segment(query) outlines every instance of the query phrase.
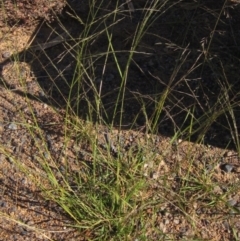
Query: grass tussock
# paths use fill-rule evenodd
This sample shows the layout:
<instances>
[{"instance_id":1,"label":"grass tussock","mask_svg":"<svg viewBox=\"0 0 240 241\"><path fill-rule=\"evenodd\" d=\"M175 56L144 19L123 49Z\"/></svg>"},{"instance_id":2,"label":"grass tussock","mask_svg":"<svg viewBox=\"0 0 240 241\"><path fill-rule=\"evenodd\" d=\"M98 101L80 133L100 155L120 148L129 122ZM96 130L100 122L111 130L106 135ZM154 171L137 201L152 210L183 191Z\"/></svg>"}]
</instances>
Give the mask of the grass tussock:
<instances>
[{"instance_id":1,"label":"grass tussock","mask_svg":"<svg viewBox=\"0 0 240 241\"><path fill-rule=\"evenodd\" d=\"M17 116L1 119L4 129L18 129L18 137L9 135L9 143L1 141L0 152L9 163L32 183L32 190L38 189L42 198L56 204L71 222L66 226L76 229L83 240L238 240L239 234L237 223L239 208L238 167L235 162L231 162L233 170L229 172L226 167L232 160L228 150L233 149L239 154L239 100L238 73L239 55L236 51L238 44L236 26L234 20L238 6L229 7L226 1L215 6L212 2L152 1L135 2L117 1L113 3L91 1L84 7L88 10L79 14L78 9L69 5L64 13L67 17L56 15L55 22L38 25L48 33L50 45L36 43L37 30L28 49L11 56L11 62L17 64L24 60L31 65L41 91L36 95L29 93L29 77L22 76L22 68L16 68L15 74L18 84L16 90L6 77L2 76L1 86L6 92L4 99L11 102L17 95L24 99L24 108L12 106ZM0 216L11 222L45 235L44 229L29 225L2 212ZM20 152L14 145L14 140L19 140L19 135L25 136ZM231 36L230 44L225 44L226 34ZM2 172L0 178L6 178L6 173ZM213 142L222 149L212 147ZM2 136L8 131L1 131ZM231 30L226 29L227 23ZM6 11L3 2L2 9ZM21 155L27 158L23 161Z\"/></svg>"}]
</instances>

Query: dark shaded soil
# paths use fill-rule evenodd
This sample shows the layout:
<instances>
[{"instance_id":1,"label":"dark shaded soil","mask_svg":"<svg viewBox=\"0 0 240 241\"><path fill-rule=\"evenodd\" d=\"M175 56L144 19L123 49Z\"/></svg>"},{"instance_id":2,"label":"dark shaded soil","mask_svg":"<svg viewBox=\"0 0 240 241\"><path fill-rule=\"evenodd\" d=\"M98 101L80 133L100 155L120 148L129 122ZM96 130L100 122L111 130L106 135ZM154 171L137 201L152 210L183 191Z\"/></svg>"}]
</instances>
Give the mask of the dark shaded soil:
<instances>
[{"instance_id":1,"label":"dark shaded soil","mask_svg":"<svg viewBox=\"0 0 240 241\"><path fill-rule=\"evenodd\" d=\"M239 86L239 34L239 4L224 5L224 1L207 1L191 2L185 1L173 6L168 10L169 4L153 16L154 20L138 47L127 75L125 98L123 112L119 103L116 113L123 113L122 126L126 129L135 126L145 126L146 118L153 121L156 115L153 111L161 98L166 87L171 87L164 105L160 120L157 124L158 132L171 137L176 131L180 131L182 139L190 134L188 127L194 121L193 130L191 130L193 142L203 138L205 143L221 147L233 147L237 145L232 136L236 135L226 101L220 98L228 98L230 103L234 106L234 119L238 124L239 118L238 100ZM100 32L105 28L103 24L96 24L90 28L89 35L98 33L98 37L88 43L84 50L90 58L81 61L88 73L83 74L83 69L76 67L76 61L78 49L77 39L83 38L83 23L87 23L86 15L88 7L86 3L76 7L73 0L72 6L76 14L81 17L82 23L70 17L68 13L73 11L69 8L59 17L58 21L43 24L37 28L37 35L33 34L34 40L28 51L19 54L21 60L30 64L33 73L45 94L30 94L32 98L49 99L52 105L63 106L69 98L70 89L73 89L71 96L73 110L85 119L90 107L93 111L93 117L96 107L92 85L95 85L96 90L101 90L102 114L103 121L109 123L114 122L118 127L120 115L114 115L116 96L120 93L121 79L113 56L110 54L105 64L105 56L100 53L106 53L108 48L108 40L105 32ZM107 18L105 24L109 25L114 22L114 26L108 29L112 35L113 50L117 51L118 63L123 72L126 65L133 39L136 33L137 26L144 21L144 1L140 1L134 4L135 12L131 13L125 12L119 13L114 21L112 16ZM40 43L48 42L67 31L68 33L64 42L43 51L33 49ZM97 17L104 16L115 8L114 4L110 4L106 1L99 9ZM209 114L215 111L221 113L212 123L207 123ZM146 116L141 108L143 102L146 107ZM74 88L70 87L71 81L76 78ZM228 89L228 97L224 96L224 89ZM2 62L2 68L9 60ZM127 10L128 6L124 5L123 10ZM62 8L57 7L57 12ZM100 117L95 115L96 120ZM71 50L69 46L74 46Z\"/></svg>"}]
</instances>

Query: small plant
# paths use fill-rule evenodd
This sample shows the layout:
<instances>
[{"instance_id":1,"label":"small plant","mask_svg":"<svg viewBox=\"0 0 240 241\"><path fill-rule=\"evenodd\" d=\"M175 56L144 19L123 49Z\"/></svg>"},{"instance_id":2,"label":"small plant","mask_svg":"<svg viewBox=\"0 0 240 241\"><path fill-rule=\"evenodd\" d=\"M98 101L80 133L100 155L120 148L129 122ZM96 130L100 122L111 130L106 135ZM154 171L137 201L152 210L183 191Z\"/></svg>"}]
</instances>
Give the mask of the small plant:
<instances>
[{"instance_id":1,"label":"small plant","mask_svg":"<svg viewBox=\"0 0 240 241\"><path fill-rule=\"evenodd\" d=\"M65 216L69 222L60 230L47 233L47 227L39 227L39 222L33 225L19 214L1 212L0 216L6 220L51 240L69 239L67 230L76 229L82 240L237 240L237 217L239 210L238 166L227 149L234 145L239 151L238 124L239 89L236 81L231 82L230 77L237 77L237 70L233 65L239 62L239 57L227 45L223 44L226 22L222 18L225 7L218 3L215 10L211 1L206 3L174 1L124 1L109 2L101 1L88 1L84 6L87 10L81 15L71 2L60 1L57 5L53 2L37 1L28 2L22 1L2 1L1 6L5 23L31 23L36 9L38 17L49 20L54 15L54 23L43 21L39 28L48 32L47 39L43 44L33 40L28 49L7 60L15 63L9 67L10 72L16 69L17 84L13 84L13 78L1 79L2 103L10 109L4 112L1 108L0 131L1 136L0 153L2 157L0 179L6 179L2 186L9 190L15 185L14 175L32 185L26 196L37 195L47 206L56 205L61 217ZM217 149L209 145L219 130L229 135L223 137L224 149ZM9 197L3 190L2 195L17 206L22 195L18 187ZM23 59L31 65L36 78L31 73L26 77L20 64ZM36 92L30 92L34 82L38 88ZM63 15L59 14L67 3ZM31 6L28 15L24 10Z\"/></svg>"}]
</instances>

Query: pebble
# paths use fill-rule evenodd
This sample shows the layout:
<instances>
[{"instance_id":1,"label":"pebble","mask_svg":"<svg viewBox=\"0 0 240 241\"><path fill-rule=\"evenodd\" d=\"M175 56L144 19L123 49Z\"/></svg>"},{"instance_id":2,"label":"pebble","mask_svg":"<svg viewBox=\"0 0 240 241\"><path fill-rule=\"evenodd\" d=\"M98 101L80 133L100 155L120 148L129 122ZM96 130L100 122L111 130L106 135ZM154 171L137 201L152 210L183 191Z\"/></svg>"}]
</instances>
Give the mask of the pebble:
<instances>
[{"instance_id":1,"label":"pebble","mask_svg":"<svg viewBox=\"0 0 240 241\"><path fill-rule=\"evenodd\" d=\"M8 58L11 56L11 55L9 51L6 51L2 53L2 58L5 58L3 59Z\"/></svg>"},{"instance_id":2,"label":"pebble","mask_svg":"<svg viewBox=\"0 0 240 241\"><path fill-rule=\"evenodd\" d=\"M146 172L145 171L143 175L145 176L143 177L148 177L148 173Z\"/></svg>"},{"instance_id":3,"label":"pebble","mask_svg":"<svg viewBox=\"0 0 240 241\"><path fill-rule=\"evenodd\" d=\"M154 162L153 161L149 161L147 164L149 168L153 168L154 164Z\"/></svg>"},{"instance_id":4,"label":"pebble","mask_svg":"<svg viewBox=\"0 0 240 241\"><path fill-rule=\"evenodd\" d=\"M25 223L29 226L33 226L34 225L34 221L32 220L30 220Z\"/></svg>"},{"instance_id":5,"label":"pebble","mask_svg":"<svg viewBox=\"0 0 240 241\"><path fill-rule=\"evenodd\" d=\"M18 231L22 234L21 235L25 236L26 234L27 236L28 232L25 228L20 226Z\"/></svg>"},{"instance_id":6,"label":"pebble","mask_svg":"<svg viewBox=\"0 0 240 241\"><path fill-rule=\"evenodd\" d=\"M152 178L156 180L157 179L159 178L159 174L157 172L153 172L151 175Z\"/></svg>"},{"instance_id":7,"label":"pebble","mask_svg":"<svg viewBox=\"0 0 240 241\"><path fill-rule=\"evenodd\" d=\"M233 199L230 199L228 202L229 206L233 206L232 207L236 205L237 201Z\"/></svg>"},{"instance_id":8,"label":"pebble","mask_svg":"<svg viewBox=\"0 0 240 241\"><path fill-rule=\"evenodd\" d=\"M146 162L143 166L144 169L147 169L148 168L148 164Z\"/></svg>"},{"instance_id":9,"label":"pebble","mask_svg":"<svg viewBox=\"0 0 240 241\"><path fill-rule=\"evenodd\" d=\"M176 224L176 225L180 223L180 220L177 218L172 221Z\"/></svg>"},{"instance_id":10,"label":"pebble","mask_svg":"<svg viewBox=\"0 0 240 241\"><path fill-rule=\"evenodd\" d=\"M42 90L40 90L39 93L40 97L45 98L46 98L46 95L44 91Z\"/></svg>"},{"instance_id":11,"label":"pebble","mask_svg":"<svg viewBox=\"0 0 240 241\"><path fill-rule=\"evenodd\" d=\"M231 151L229 151L224 154L225 157L229 157L235 154Z\"/></svg>"},{"instance_id":12,"label":"pebble","mask_svg":"<svg viewBox=\"0 0 240 241\"><path fill-rule=\"evenodd\" d=\"M160 222L159 225L159 229L164 233L165 233L167 228L166 227L164 223L162 222Z\"/></svg>"},{"instance_id":13,"label":"pebble","mask_svg":"<svg viewBox=\"0 0 240 241\"><path fill-rule=\"evenodd\" d=\"M62 164L59 168L59 170L62 174L63 173L66 171L64 166Z\"/></svg>"},{"instance_id":14,"label":"pebble","mask_svg":"<svg viewBox=\"0 0 240 241\"><path fill-rule=\"evenodd\" d=\"M220 166L221 169L226 172L229 173L233 171L233 166L230 164L224 164Z\"/></svg>"},{"instance_id":15,"label":"pebble","mask_svg":"<svg viewBox=\"0 0 240 241\"><path fill-rule=\"evenodd\" d=\"M168 220L167 218L164 223L166 225L168 225L170 222L169 218Z\"/></svg>"},{"instance_id":16,"label":"pebble","mask_svg":"<svg viewBox=\"0 0 240 241\"><path fill-rule=\"evenodd\" d=\"M133 135L130 135L129 137L129 141L132 142L133 142L134 138Z\"/></svg>"},{"instance_id":17,"label":"pebble","mask_svg":"<svg viewBox=\"0 0 240 241\"><path fill-rule=\"evenodd\" d=\"M211 164L207 164L206 167L206 171L205 169L206 173L208 173L214 170L214 166Z\"/></svg>"},{"instance_id":18,"label":"pebble","mask_svg":"<svg viewBox=\"0 0 240 241\"><path fill-rule=\"evenodd\" d=\"M50 156L48 152L44 152L44 158L46 159L50 159Z\"/></svg>"},{"instance_id":19,"label":"pebble","mask_svg":"<svg viewBox=\"0 0 240 241\"><path fill-rule=\"evenodd\" d=\"M227 221L223 221L223 225L222 223L224 229L226 230L230 230L230 226L228 222Z\"/></svg>"},{"instance_id":20,"label":"pebble","mask_svg":"<svg viewBox=\"0 0 240 241\"><path fill-rule=\"evenodd\" d=\"M6 207L7 206L5 201L0 200L0 207Z\"/></svg>"},{"instance_id":21,"label":"pebble","mask_svg":"<svg viewBox=\"0 0 240 241\"><path fill-rule=\"evenodd\" d=\"M10 123L12 124L9 124L8 128L12 130L17 130L17 125L14 123Z\"/></svg>"}]
</instances>

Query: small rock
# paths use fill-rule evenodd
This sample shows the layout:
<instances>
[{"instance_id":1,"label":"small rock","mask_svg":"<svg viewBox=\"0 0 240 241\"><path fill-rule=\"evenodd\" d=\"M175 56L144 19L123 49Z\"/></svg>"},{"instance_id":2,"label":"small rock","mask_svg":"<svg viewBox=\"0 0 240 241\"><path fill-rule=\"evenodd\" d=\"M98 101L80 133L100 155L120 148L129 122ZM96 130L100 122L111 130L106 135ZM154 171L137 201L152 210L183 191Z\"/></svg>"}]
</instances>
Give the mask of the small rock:
<instances>
[{"instance_id":1,"label":"small rock","mask_svg":"<svg viewBox=\"0 0 240 241\"><path fill-rule=\"evenodd\" d=\"M232 172L234 167L230 164L224 164L220 166L221 170L223 170L223 171L228 173Z\"/></svg>"},{"instance_id":2,"label":"small rock","mask_svg":"<svg viewBox=\"0 0 240 241\"><path fill-rule=\"evenodd\" d=\"M45 98L46 98L46 95L44 91L42 90L40 90L39 93L40 97Z\"/></svg>"},{"instance_id":3,"label":"small rock","mask_svg":"<svg viewBox=\"0 0 240 241\"><path fill-rule=\"evenodd\" d=\"M166 232L166 225L162 222L159 223L159 228L163 233Z\"/></svg>"},{"instance_id":4,"label":"small rock","mask_svg":"<svg viewBox=\"0 0 240 241\"><path fill-rule=\"evenodd\" d=\"M158 144L160 141L160 137L158 135L155 140L155 144Z\"/></svg>"},{"instance_id":5,"label":"small rock","mask_svg":"<svg viewBox=\"0 0 240 241\"><path fill-rule=\"evenodd\" d=\"M181 221L177 218L172 221L176 224L179 224L180 222Z\"/></svg>"},{"instance_id":6,"label":"small rock","mask_svg":"<svg viewBox=\"0 0 240 241\"><path fill-rule=\"evenodd\" d=\"M22 236L23 236L27 235L28 231L23 227L20 226L18 231L19 231Z\"/></svg>"},{"instance_id":7,"label":"small rock","mask_svg":"<svg viewBox=\"0 0 240 241\"><path fill-rule=\"evenodd\" d=\"M59 168L59 171L62 173L64 173L66 170L64 166L62 164Z\"/></svg>"},{"instance_id":8,"label":"small rock","mask_svg":"<svg viewBox=\"0 0 240 241\"><path fill-rule=\"evenodd\" d=\"M49 153L48 152L44 152L44 157L45 159L49 159L50 157Z\"/></svg>"},{"instance_id":9,"label":"small rock","mask_svg":"<svg viewBox=\"0 0 240 241\"><path fill-rule=\"evenodd\" d=\"M159 176L157 172L153 172L152 174L151 172L151 177L156 180L157 178L158 180Z\"/></svg>"},{"instance_id":10,"label":"small rock","mask_svg":"<svg viewBox=\"0 0 240 241\"><path fill-rule=\"evenodd\" d=\"M230 199L228 202L229 206L233 206L232 207L236 205L237 201L234 199Z\"/></svg>"},{"instance_id":11,"label":"small rock","mask_svg":"<svg viewBox=\"0 0 240 241\"><path fill-rule=\"evenodd\" d=\"M206 173L208 173L214 170L214 166L211 164L207 164L206 167Z\"/></svg>"},{"instance_id":12,"label":"small rock","mask_svg":"<svg viewBox=\"0 0 240 241\"><path fill-rule=\"evenodd\" d=\"M145 163L143 166L144 169L148 168L148 163Z\"/></svg>"},{"instance_id":13,"label":"small rock","mask_svg":"<svg viewBox=\"0 0 240 241\"><path fill-rule=\"evenodd\" d=\"M134 138L133 135L130 135L129 137L129 141L132 142L133 142Z\"/></svg>"},{"instance_id":14,"label":"small rock","mask_svg":"<svg viewBox=\"0 0 240 241\"><path fill-rule=\"evenodd\" d=\"M7 205L5 201L0 200L0 207L6 207Z\"/></svg>"},{"instance_id":15,"label":"small rock","mask_svg":"<svg viewBox=\"0 0 240 241\"><path fill-rule=\"evenodd\" d=\"M5 58L3 59L8 58L11 56L11 55L9 51L4 51L2 54L2 58Z\"/></svg>"},{"instance_id":16,"label":"small rock","mask_svg":"<svg viewBox=\"0 0 240 241\"><path fill-rule=\"evenodd\" d=\"M26 224L29 226L33 226L34 225L34 221L30 220L29 221L28 220Z\"/></svg>"},{"instance_id":17,"label":"small rock","mask_svg":"<svg viewBox=\"0 0 240 241\"><path fill-rule=\"evenodd\" d=\"M8 128L12 130L17 130L17 125L14 123L10 123L12 124L9 124Z\"/></svg>"},{"instance_id":18,"label":"small rock","mask_svg":"<svg viewBox=\"0 0 240 241\"><path fill-rule=\"evenodd\" d=\"M226 230L230 230L230 226L228 222L227 221L223 221L223 228Z\"/></svg>"},{"instance_id":19,"label":"small rock","mask_svg":"<svg viewBox=\"0 0 240 241\"><path fill-rule=\"evenodd\" d=\"M214 193L218 194L222 194L223 192L223 191L220 186L215 186L213 190Z\"/></svg>"},{"instance_id":20,"label":"small rock","mask_svg":"<svg viewBox=\"0 0 240 241\"><path fill-rule=\"evenodd\" d=\"M154 164L154 162L153 161L149 161L148 163L148 167L151 168L153 168Z\"/></svg>"},{"instance_id":21,"label":"small rock","mask_svg":"<svg viewBox=\"0 0 240 241\"><path fill-rule=\"evenodd\" d=\"M171 222L170 221L169 219L165 219L165 220L164 224L167 225Z\"/></svg>"},{"instance_id":22,"label":"small rock","mask_svg":"<svg viewBox=\"0 0 240 241\"><path fill-rule=\"evenodd\" d=\"M229 157L233 155L234 153L231 151L229 151L224 154L225 157Z\"/></svg>"}]
</instances>

